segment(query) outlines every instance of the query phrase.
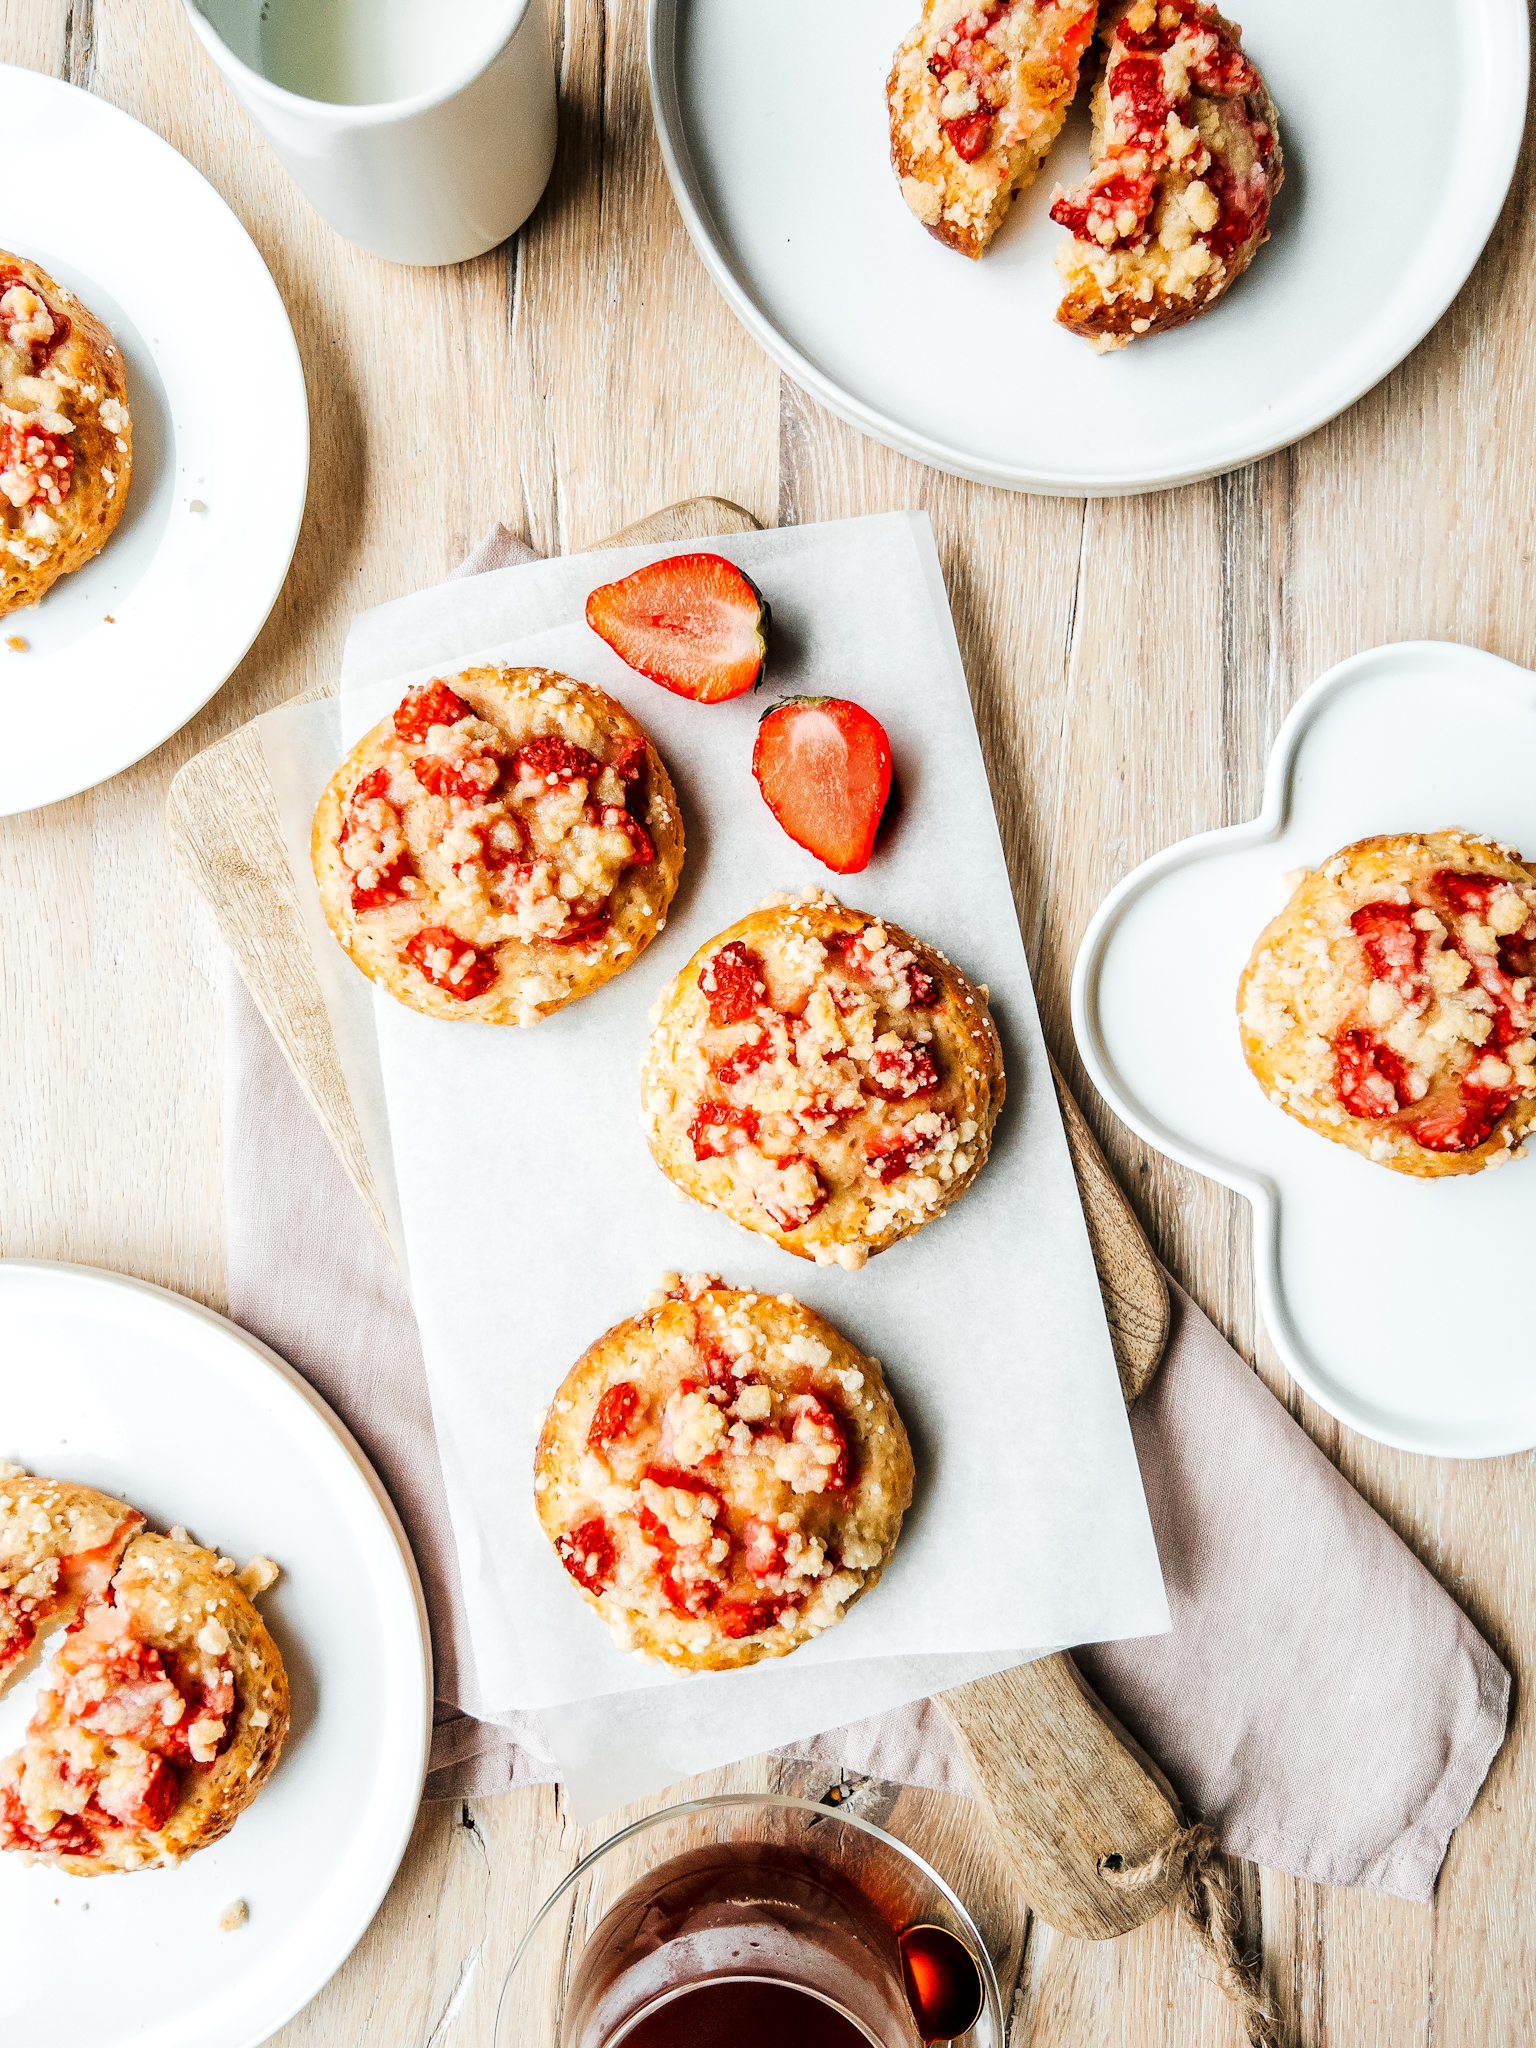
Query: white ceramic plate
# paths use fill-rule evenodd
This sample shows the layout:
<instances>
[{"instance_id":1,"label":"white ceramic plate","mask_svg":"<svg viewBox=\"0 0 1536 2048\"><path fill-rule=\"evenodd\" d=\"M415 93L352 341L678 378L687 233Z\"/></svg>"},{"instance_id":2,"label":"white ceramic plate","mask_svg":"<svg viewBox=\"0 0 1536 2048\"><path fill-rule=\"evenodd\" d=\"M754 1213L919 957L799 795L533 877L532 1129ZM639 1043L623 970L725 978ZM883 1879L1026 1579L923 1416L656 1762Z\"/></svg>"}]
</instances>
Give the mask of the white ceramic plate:
<instances>
[{"instance_id":1,"label":"white ceramic plate","mask_svg":"<svg viewBox=\"0 0 1536 2048\"><path fill-rule=\"evenodd\" d=\"M0 752L0 816L44 805L93 786L142 758L188 721L225 681L256 637L283 583L298 534L308 479L308 416L302 368L283 304L254 244L214 189L167 143L96 96L16 66L0 66L0 132L14 161L48 164L46 177L8 177L0 194L0 246L37 261L106 322L126 358L135 465L126 509L111 539L93 562L57 583L41 602L0 620L0 680L7 738ZM28 641L23 653L2 644L12 634Z\"/></svg>"},{"instance_id":2,"label":"white ceramic plate","mask_svg":"<svg viewBox=\"0 0 1536 2048\"><path fill-rule=\"evenodd\" d=\"M1423 1453L1470 1458L1513 1453L1536 1445L1536 1343L1523 1316L1480 1313L1477 1276L1528 1274L1536 1238L1536 1156L1468 1177L1424 1181L1390 1171L1318 1136L1271 1104L1245 1065L1236 1021L1236 986L1257 934L1288 898L1282 877L1370 834L1460 826L1536 851L1536 674L1474 649L1429 641L1380 647L1331 669L1304 694L1281 728L1269 763L1263 809L1256 821L1185 840L1140 866L1114 889L1091 921L1076 960L1072 990L1073 1030L1092 1080L1118 1114L1157 1149L1243 1193L1253 1205L1256 1279L1264 1321L1287 1368L1313 1397L1346 1424L1380 1441Z\"/></svg>"},{"instance_id":3,"label":"white ceramic plate","mask_svg":"<svg viewBox=\"0 0 1536 2048\"><path fill-rule=\"evenodd\" d=\"M649 47L653 104L672 187L694 243L735 313L792 379L857 428L927 463L993 485L1050 493L1116 494L1162 487L1233 468L1305 435L1364 394L1421 339L1459 290L1493 225L1511 180L1523 130L1529 32L1523 0L1402 0L1387 18L1375 0L1248 0L1240 10L1248 49L1265 73L1278 106L1287 168L1269 245L1219 309L1183 329L1102 358L1053 322L1060 287L1051 258L1064 233L1047 219L1051 189L1087 172L1088 96L1083 93L1046 165L980 263L942 248L907 211L889 166L884 84L896 44L921 12L919 0L875 0L833 8L819 0L650 0Z\"/></svg>"},{"instance_id":4,"label":"white ceramic plate","mask_svg":"<svg viewBox=\"0 0 1536 2048\"><path fill-rule=\"evenodd\" d=\"M293 1694L293 1727L275 1776L227 1837L173 1869L82 1880L0 1855L0 1925L11 1966L0 1971L0 2041L43 2048L255 2048L311 1998L345 1958L374 1915L403 1855L419 1801L431 1724L430 1658L418 1583L399 1525L380 1486L342 1426L279 1358L231 1324L184 1298L114 1274L63 1265L0 1260L0 1456L127 1497L162 1528L176 1522L242 1561L260 1551L275 1557L284 1575L259 1604L284 1654ZM0 1705L0 1755L19 1742L37 1685L25 1680ZM220 1932L219 1913L243 1898L251 1917L237 1932Z\"/></svg>"}]
</instances>

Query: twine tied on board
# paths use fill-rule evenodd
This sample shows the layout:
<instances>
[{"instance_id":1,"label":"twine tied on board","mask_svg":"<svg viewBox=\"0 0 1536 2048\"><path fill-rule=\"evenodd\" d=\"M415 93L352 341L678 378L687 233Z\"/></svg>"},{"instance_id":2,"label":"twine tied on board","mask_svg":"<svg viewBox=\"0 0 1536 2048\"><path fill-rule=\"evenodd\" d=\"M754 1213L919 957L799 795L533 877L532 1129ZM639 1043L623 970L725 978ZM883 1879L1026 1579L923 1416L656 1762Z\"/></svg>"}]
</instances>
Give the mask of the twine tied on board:
<instances>
[{"instance_id":1,"label":"twine tied on board","mask_svg":"<svg viewBox=\"0 0 1536 2048\"><path fill-rule=\"evenodd\" d=\"M1276 2016L1260 1984L1258 1957L1240 1950L1241 1914L1230 1867L1221 1852L1215 1830L1202 1822L1175 1832L1142 1863L1126 1866L1118 1855L1099 1859L1098 1872L1105 1884L1121 1892L1134 1893L1171 1876L1180 1886L1180 1905L1194 1935L1213 1960L1219 1985L1240 2012L1251 2048L1281 2048Z\"/></svg>"}]
</instances>

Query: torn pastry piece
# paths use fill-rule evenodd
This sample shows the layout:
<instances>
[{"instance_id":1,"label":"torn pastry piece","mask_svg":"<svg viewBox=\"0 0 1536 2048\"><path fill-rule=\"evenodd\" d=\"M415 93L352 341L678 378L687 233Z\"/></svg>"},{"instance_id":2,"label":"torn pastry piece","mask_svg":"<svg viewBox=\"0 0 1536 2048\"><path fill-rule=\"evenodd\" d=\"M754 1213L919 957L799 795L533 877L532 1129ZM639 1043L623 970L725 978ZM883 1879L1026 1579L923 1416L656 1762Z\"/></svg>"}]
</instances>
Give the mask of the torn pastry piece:
<instances>
[{"instance_id":1,"label":"torn pastry piece","mask_svg":"<svg viewBox=\"0 0 1536 2048\"><path fill-rule=\"evenodd\" d=\"M736 1290L702 1273L684 1282L669 1274L664 1299L600 1337L568 1373L546 1415L534 1467L535 1509L562 1565L622 1648L687 1670L721 1670L785 1655L834 1624L876 1584L894 1549L914 1483L910 1444L877 1362L862 1355L826 1320L795 1300Z\"/></svg>"},{"instance_id":2,"label":"torn pastry piece","mask_svg":"<svg viewBox=\"0 0 1536 2048\"><path fill-rule=\"evenodd\" d=\"M892 162L908 207L936 238L967 256L979 257L1005 218L1015 194L1031 182L1058 133L1076 89L1080 62L1093 34L1097 0L927 0L922 19L899 46L887 84Z\"/></svg>"},{"instance_id":3,"label":"torn pastry piece","mask_svg":"<svg viewBox=\"0 0 1536 2048\"><path fill-rule=\"evenodd\" d=\"M435 1018L529 1026L632 966L663 925L684 861L684 835L677 799L664 765L639 725L606 693L549 669L481 666L418 686L351 751L322 794L313 823L312 858L322 906L334 934L360 968L404 1004Z\"/></svg>"},{"instance_id":4,"label":"torn pastry piece","mask_svg":"<svg viewBox=\"0 0 1536 2048\"><path fill-rule=\"evenodd\" d=\"M102 548L123 513L132 470L132 429L123 359L109 330L77 298L29 259L0 250L0 616L35 602L63 575L82 566Z\"/></svg>"},{"instance_id":5,"label":"torn pastry piece","mask_svg":"<svg viewBox=\"0 0 1536 2048\"><path fill-rule=\"evenodd\" d=\"M280 1655L246 1588L270 1583L274 1569L263 1559L238 1575L233 1563L174 1531L168 1536L140 1534L132 1540L107 1590L88 1600L49 1665L23 1747L0 1763L0 1847L84 1876L170 1864L222 1837L254 1799L276 1765L289 1723L289 1688Z\"/></svg>"},{"instance_id":6,"label":"torn pastry piece","mask_svg":"<svg viewBox=\"0 0 1536 2048\"><path fill-rule=\"evenodd\" d=\"M1092 170L1083 185L1054 193L1050 216L1073 233L1055 257L1067 290L1055 317L1099 350L1121 348L1134 338L1179 326L1215 304L1241 275L1267 237L1269 209L1284 177L1276 110L1258 70L1240 47L1241 28L1198 0L1138 0L1106 26L1107 65L1093 96Z\"/></svg>"},{"instance_id":7,"label":"torn pastry piece","mask_svg":"<svg viewBox=\"0 0 1536 2048\"><path fill-rule=\"evenodd\" d=\"M130 1540L144 1527L144 1517L127 1505L84 1485L32 1476L14 1465L0 1465L0 1695L31 1667L45 1637L55 1628L72 1625L87 1602L104 1594Z\"/></svg>"},{"instance_id":8,"label":"torn pastry piece","mask_svg":"<svg viewBox=\"0 0 1536 2048\"><path fill-rule=\"evenodd\" d=\"M985 994L938 952L895 926L812 889L795 898L777 896L706 943L663 992L642 1067L642 1121L654 1158L681 1191L803 1258L856 1270L871 1256L935 1219L970 1186L984 1166L1005 1090L1000 1048Z\"/></svg>"},{"instance_id":9,"label":"torn pastry piece","mask_svg":"<svg viewBox=\"0 0 1536 2048\"><path fill-rule=\"evenodd\" d=\"M1285 909L1261 932L1238 989L1238 1010L1244 1055L1271 1101L1318 1133L1396 1171L1421 1177L1467 1174L1518 1156L1536 1113L1536 873L1514 849L1470 833L1445 831L1372 837L1352 844L1300 879Z\"/></svg>"}]
</instances>

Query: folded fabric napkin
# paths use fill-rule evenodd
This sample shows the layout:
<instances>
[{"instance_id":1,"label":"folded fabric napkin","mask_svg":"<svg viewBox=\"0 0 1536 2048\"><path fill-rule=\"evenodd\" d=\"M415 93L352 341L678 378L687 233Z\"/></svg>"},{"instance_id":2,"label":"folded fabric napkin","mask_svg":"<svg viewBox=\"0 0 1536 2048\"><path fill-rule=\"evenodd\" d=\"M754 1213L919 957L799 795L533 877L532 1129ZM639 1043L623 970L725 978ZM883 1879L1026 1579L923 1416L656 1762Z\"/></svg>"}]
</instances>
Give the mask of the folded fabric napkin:
<instances>
[{"instance_id":1,"label":"folded fabric napkin","mask_svg":"<svg viewBox=\"0 0 1536 2048\"><path fill-rule=\"evenodd\" d=\"M1504 1736L1510 1677L1479 1634L1418 1560L1332 1466L1179 1289L1164 1361L1131 1422L1172 1613L1173 1633L1074 1651L1094 1691L1165 1769L1190 1814L1213 1824L1227 1850L1310 1880L1372 1887L1420 1901L1429 1899L1452 1831L1468 1811ZM432 1627L437 1703L427 1798L474 1796L556 1778L535 1714L478 1720L479 1698L417 1330L401 1277L231 963L226 986L225 1168L231 1317L289 1360L348 1424L391 1494L416 1554ZM937 1709L925 1701L808 1739L783 1751L895 1781L968 1793L964 1764ZM522 542L498 528L456 574L470 574L533 558Z\"/></svg>"}]
</instances>

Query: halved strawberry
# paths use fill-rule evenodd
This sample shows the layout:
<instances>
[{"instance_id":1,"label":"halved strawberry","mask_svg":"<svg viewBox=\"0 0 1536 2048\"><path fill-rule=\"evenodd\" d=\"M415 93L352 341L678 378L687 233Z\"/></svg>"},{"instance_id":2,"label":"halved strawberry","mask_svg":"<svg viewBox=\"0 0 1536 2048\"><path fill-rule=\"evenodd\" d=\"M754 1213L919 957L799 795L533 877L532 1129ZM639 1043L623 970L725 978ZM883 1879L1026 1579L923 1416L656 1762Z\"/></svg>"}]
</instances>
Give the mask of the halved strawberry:
<instances>
[{"instance_id":1,"label":"halved strawberry","mask_svg":"<svg viewBox=\"0 0 1536 2048\"><path fill-rule=\"evenodd\" d=\"M706 704L733 698L753 687L762 679L770 612L755 584L730 562L715 554L693 553L659 561L591 592L586 604L586 622L631 667L675 693Z\"/></svg>"},{"instance_id":2,"label":"halved strawberry","mask_svg":"<svg viewBox=\"0 0 1536 2048\"><path fill-rule=\"evenodd\" d=\"M887 733L874 717L853 701L820 697L794 697L772 707L760 722L751 765L766 803L787 834L835 873L857 872L867 866L876 830L890 790L891 762Z\"/></svg>"}]
</instances>

